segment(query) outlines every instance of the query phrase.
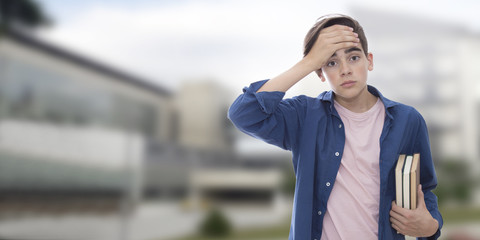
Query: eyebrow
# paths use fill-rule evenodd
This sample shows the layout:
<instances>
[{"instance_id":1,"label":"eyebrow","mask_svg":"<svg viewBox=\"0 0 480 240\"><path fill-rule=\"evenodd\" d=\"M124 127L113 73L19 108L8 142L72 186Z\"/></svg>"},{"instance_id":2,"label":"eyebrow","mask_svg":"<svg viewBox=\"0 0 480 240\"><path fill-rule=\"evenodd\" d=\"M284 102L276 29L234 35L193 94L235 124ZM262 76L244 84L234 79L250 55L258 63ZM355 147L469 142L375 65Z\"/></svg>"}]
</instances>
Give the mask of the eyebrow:
<instances>
[{"instance_id":1,"label":"eyebrow","mask_svg":"<svg viewBox=\"0 0 480 240\"><path fill-rule=\"evenodd\" d=\"M359 52L363 51L359 48L357 47L353 47L351 48L350 48L344 51L345 54L347 54L354 51L361 51ZM333 57L337 56L335 52L331 57Z\"/></svg>"}]
</instances>

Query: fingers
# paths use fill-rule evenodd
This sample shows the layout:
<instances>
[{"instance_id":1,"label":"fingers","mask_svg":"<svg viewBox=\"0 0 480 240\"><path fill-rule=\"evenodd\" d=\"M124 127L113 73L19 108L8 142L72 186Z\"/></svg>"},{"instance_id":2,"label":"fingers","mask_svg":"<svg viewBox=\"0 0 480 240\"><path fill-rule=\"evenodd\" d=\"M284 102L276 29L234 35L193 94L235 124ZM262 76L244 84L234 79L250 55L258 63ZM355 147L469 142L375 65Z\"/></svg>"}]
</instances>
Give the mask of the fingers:
<instances>
[{"instance_id":1,"label":"fingers","mask_svg":"<svg viewBox=\"0 0 480 240\"><path fill-rule=\"evenodd\" d=\"M356 35L357 33L354 32L352 28L345 26L344 26L337 25L322 29L320 32L320 34L326 36L330 36L338 34Z\"/></svg>"},{"instance_id":2,"label":"fingers","mask_svg":"<svg viewBox=\"0 0 480 240\"><path fill-rule=\"evenodd\" d=\"M391 212L390 210L390 219L394 219L398 221L403 223L404 222L407 220L404 216L392 210Z\"/></svg>"},{"instance_id":3,"label":"fingers","mask_svg":"<svg viewBox=\"0 0 480 240\"><path fill-rule=\"evenodd\" d=\"M328 33L338 31L346 31L353 32L353 28L349 27L350 26L340 25L335 25L328 27L321 30L321 33Z\"/></svg>"},{"instance_id":4,"label":"fingers","mask_svg":"<svg viewBox=\"0 0 480 240\"><path fill-rule=\"evenodd\" d=\"M406 219L397 211L401 211L402 209L402 208L396 205L395 201L392 201L392 208L390 212L390 218L391 226L399 233L404 234L404 227L405 229L404 223Z\"/></svg>"},{"instance_id":5,"label":"fingers","mask_svg":"<svg viewBox=\"0 0 480 240\"><path fill-rule=\"evenodd\" d=\"M342 43L359 43L360 41L358 37L350 35L336 35L328 39L330 42L335 44Z\"/></svg>"},{"instance_id":6,"label":"fingers","mask_svg":"<svg viewBox=\"0 0 480 240\"><path fill-rule=\"evenodd\" d=\"M317 43L319 46L323 46L331 50L332 54L339 49L355 47L359 46L360 40L357 33L353 32L353 29L349 27L341 25L336 25L329 27L322 30L317 40Z\"/></svg>"},{"instance_id":7,"label":"fingers","mask_svg":"<svg viewBox=\"0 0 480 240\"><path fill-rule=\"evenodd\" d=\"M396 205L394 201L392 201L392 209L390 210L390 214L391 218L395 219L400 222L404 223L407 219L406 215L409 213L404 211L410 211L405 209L404 209Z\"/></svg>"},{"instance_id":8,"label":"fingers","mask_svg":"<svg viewBox=\"0 0 480 240\"><path fill-rule=\"evenodd\" d=\"M405 209L397 205L396 205L395 201L392 201L392 211L394 211L400 213L404 211Z\"/></svg>"},{"instance_id":9,"label":"fingers","mask_svg":"<svg viewBox=\"0 0 480 240\"><path fill-rule=\"evenodd\" d=\"M354 32L350 29L344 30L346 29L338 29L334 31L326 31L324 32L325 29L324 28L321 32L320 30L320 36L323 36L327 38L331 38L335 36L339 36L343 35L348 36L358 37L358 34Z\"/></svg>"},{"instance_id":10,"label":"fingers","mask_svg":"<svg viewBox=\"0 0 480 240\"><path fill-rule=\"evenodd\" d=\"M390 218L391 224L392 227L396 230L401 233L403 233L404 225L400 222L395 219Z\"/></svg>"},{"instance_id":11,"label":"fingers","mask_svg":"<svg viewBox=\"0 0 480 240\"><path fill-rule=\"evenodd\" d=\"M404 209L396 205L394 201L392 201L392 207L390 213L390 218L391 226L400 233L407 235L420 237L423 236L431 236L437 231L438 227L438 223L430 214L426 208L425 204L423 191L421 186L419 186L417 191L418 193L418 199L419 203L417 209L413 210Z\"/></svg>"},{"instance_id":12,"label":"fingers","mask_svg":"<svg viewBox=\"0 0 480 240\"><path fill-rule=\"evenodd\" d=\"M326 39L331 39L336 40L339 42L341 42L337 40L349 41L353 41L358 40L358 34L353 31L353 28L347 26L339 25L335 25L321 30L319 36L320 36Z\"/></svg>"},{"instance_id":13,"label":"fingers","mask_svg":"<svg viewBox=\"0 0 480 240\"><path fill-rule=\"evenodd\" d=\"M306 57L307 61L310 62L313 68L318 69L322 68L328 59L337 51L341 49L355 47L359 46L360 41L357 33L353 32L353 29L347 26L339 25L335 25L321 30L315 42Z\"/></svg>"}]
</instances>

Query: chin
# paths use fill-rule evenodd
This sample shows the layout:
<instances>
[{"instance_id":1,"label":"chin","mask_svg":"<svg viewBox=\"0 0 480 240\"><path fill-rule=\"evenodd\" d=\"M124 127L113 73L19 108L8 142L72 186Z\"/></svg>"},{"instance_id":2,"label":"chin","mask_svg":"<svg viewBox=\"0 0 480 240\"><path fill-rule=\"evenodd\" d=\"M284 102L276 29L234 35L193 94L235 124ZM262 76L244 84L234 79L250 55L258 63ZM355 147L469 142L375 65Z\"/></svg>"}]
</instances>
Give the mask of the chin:
<instances>
[{"instance_id":1,"label":"chin","mask_svg":"<svg viewBox=\"0 0 480 240\"><path fill-rule=\"evenodd\" d=\"M337 91L336 93L337 95L345 99L354 99L360 96L362 91L360 90L362 89L344 89L340 91Z\"/></svg>"}]
</instances>

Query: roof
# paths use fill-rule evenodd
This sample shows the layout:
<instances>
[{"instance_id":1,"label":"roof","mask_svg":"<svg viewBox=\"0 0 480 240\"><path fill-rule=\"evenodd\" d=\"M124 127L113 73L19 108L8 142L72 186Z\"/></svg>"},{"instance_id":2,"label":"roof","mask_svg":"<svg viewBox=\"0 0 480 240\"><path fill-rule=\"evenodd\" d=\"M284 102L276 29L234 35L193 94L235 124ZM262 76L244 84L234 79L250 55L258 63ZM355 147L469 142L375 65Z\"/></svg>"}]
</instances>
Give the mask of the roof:
<instances>
[{"instance_id":1,"label":"roof","mask_svg":"<svg viewBox=\"0 0 480 240\"><path fill-rule=\"evenodd\" d=\"M143 89L162 96L171 96L171 91L154 84L147 80L126 73L102 63L97 62L69 51L45 42L27 34L11 30L2 32L3 36L27 47L32 48L58 58L63 59L77 65L105 75L117 80Z\"/></svg>"}]
</instances>

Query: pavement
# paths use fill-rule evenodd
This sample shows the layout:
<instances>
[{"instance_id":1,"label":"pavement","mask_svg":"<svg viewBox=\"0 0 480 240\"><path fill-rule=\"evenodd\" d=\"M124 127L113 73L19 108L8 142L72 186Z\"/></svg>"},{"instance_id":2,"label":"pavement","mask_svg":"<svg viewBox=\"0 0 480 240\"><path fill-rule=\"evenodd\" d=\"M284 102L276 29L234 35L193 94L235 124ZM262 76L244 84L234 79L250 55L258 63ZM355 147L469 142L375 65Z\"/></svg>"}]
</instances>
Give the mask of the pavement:
<instances>
[{"instance_id":1,"label":"pavement","mask_svg":"<svg viewBox=\"0 0 480 240\"><path fill-rule=\"evenodd\" d=\"M26 215L0 220L0 239L14 239L35 240L39 239L60 240L160 240L172 239L195 233L198 225L205 216L205 211L190 210L178 202L146 202L141 204L131 216L126 217L116 213L104 215L84 214L54 216L40 215ZM283 222L290 216L291 202L278 203L268 207L239 206L227 208L224 212L236 228L246 228L275 225ZM480 221L457 224L445 223L440 239L459 240L480 240ZM412 240L416 238L407 237L406 240Z\"/></svg>"},{"instance_id":2,"label":"pavement","mask_svg":"<svg viewBox=\"0 0 480 240\"><path fill-rule=\"evenodd\" d=\"M22 215L0 220L0 239L20 239L31 240L35 239L64 240L154 240L174 239L181 236L190 235L196 232L199 224L205 215L205 211L188 209L179 202L145 202L138 206L135 212L128 217L115 213L105 215L83 214L53 216L43 215ZM225 213L236 228L243 228L274 225L288 217L290 206L282 206L277 204L272 207L251 207L247 206L227 208Z\"/></svg>"}]
</instances>

